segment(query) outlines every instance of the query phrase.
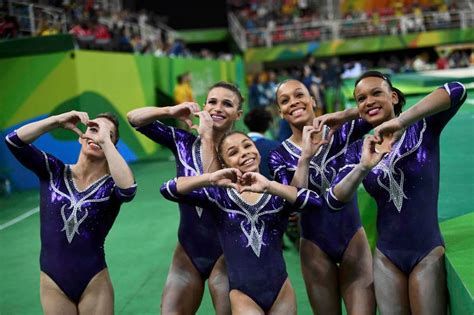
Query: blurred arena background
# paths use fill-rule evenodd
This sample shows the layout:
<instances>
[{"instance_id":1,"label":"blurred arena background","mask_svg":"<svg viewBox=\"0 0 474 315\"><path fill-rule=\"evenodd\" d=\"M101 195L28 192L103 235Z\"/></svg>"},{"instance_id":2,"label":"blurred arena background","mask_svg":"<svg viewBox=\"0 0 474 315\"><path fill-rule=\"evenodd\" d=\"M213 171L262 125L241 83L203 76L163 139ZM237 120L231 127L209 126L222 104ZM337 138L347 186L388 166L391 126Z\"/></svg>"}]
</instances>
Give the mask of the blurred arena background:
<instances>
[{"instance_id":1,"label":"blurred arena background","mask_svg":"<svg viewBox=\"0 0 474 315\"><path fill-rule=\"evenodd\" d=\"M115 309L118 314L159 314L160 299L176 239L178 220L177 207L160 196L158 189L161 183L175 175L169 152L135 132L126 121L126 113L136 107L173 105L178 76L190 72L190 82L195 100L203 105L209 85L222 80L235 83L245 95L244 111L259 107L265 108L275 116L268 137L284 140L284 126L280 123L274 93L278 82L288 78L298 78L306 84L320 105L318 112L323 113L355 106L352 94L355 78L367 69L378 69L390 75L395 85L407 94L408 107L444 82L456 80L465 84L468 90L468 100L443 133L439 218L447 249L446 256L451 315L474 314L474 206L474 151L474 0L370 0L266 0L190 1L75 0L0 1L0 132L2 136L26 123L73 109L95 114L111 110L120 116L121 136L118 147L135 172L139 188L135 201L124 206L106 242L106 256L115 290ZM41 314L39 296L39 248L38 183L35 176L17 163L0 141L0 314ZM68 163L74 163L80 147L73 133L56 131L39 138L37 145ZM298 252L290 245L285 254L288 270L297 294L298 314L311 314L300 271ZM358 197L361 213L372 244L375 239L375 204L362 189ZM198 314L213 314L210 296L206 293ZM235 128L246 130L240 121Z\"/></svg>"}]
</instances>

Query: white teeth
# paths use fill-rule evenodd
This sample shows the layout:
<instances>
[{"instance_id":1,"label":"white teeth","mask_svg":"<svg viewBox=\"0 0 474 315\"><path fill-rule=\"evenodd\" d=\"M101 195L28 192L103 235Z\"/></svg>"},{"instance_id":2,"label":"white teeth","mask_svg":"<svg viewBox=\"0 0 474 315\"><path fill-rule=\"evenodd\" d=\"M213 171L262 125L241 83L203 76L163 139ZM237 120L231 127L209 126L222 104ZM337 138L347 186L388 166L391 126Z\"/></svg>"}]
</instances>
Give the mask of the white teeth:
<instances>
[{"instance_id":1,"label":"white teeth","mask_svg":"<svg viewBox=\"0 0 474 315\"><path fill-rule=\"evenodd\" d=\"M249 159L245 161L244 161L243 165L250 165L251 164L256 160L253 158Z\"/></svg>"},{"instance_id":2,"label":"white teeth","mask_svg":"<svg viewBox=\"0 0 474 315\"><path fill-rule=\"evenodd\" d=\"M219 121L224 119L226 117L219 115L211 115L211 118L215 121Z\"/></svg>"},{"instance_id":3,"label":"white teeth","mask_svg":"<svg viewBox=\"0 0 474 315\"><path fill-rule=\"evenodd\" d=\"M291 114L293 115L297 115L303 112L305 110L303 109L296 109L298 110L294 110Z\"/></svg>"}]
</instances>

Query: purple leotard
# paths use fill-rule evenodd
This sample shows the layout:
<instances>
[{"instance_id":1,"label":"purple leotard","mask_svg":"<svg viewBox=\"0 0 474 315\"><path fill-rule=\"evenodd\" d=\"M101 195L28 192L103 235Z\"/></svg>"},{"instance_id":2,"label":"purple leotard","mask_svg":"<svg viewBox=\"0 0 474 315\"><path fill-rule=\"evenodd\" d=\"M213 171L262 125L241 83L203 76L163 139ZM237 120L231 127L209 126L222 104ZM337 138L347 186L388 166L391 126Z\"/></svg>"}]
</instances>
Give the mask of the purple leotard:
<instances>
[{"instance_id":1,"label":"purple leotard","mask_svg":"<svg viewBox=\"0 0 474 315\"><path fill-rule=\"evenodd\" d=\"M286 229L289 214L291 209L312 209L317 212L321 204L321 200L315 192L305 189L299 189L296 202L289 207L283 198L264 193L255 204L248 204L235 190L212 187L197 190L185 195L181 195L177 192L175 180L170 180L162 185L161 192L168 200L199 204L206 208L203 212L208 212L215 220L219 237L224 253L231 290L236 289L244 293L250 297L266 312L270 309L277 297L287 277L286 268L282 252L281 242L283 234Z\"/></svg>"},{"instance_id":2,"label":"purple leotard","mask_svg":"<svg viewBox=\"0 0 474 315\"><path fill-rule=\"evenodd\" d=\"M49 276L73 302L78 303L84 291L92 278L107 266L105 261L104 246L105 239L114 222L122 203L132 200L135 194L136 188L135 184L129 188L123 189L117 187L110 175L105 175L81 191L76 187L69 166L53 156L42 151L32 145L25 144L17 135L15 131L6 136L7 145L18 161L37 175L40 181L40 211L41 245L40 264L41 270Z\"/></svg>"},{"instance_id":3,"label":"purple leotard","mask_svg":"<svg viewBox=\"0 0 474 315\"><path fill-rule=\"evenodd\" d=\"M377 222L378 239L376 247L402 271L408 275L419 262L433 249L438 246L444 246L438 223L437 208L439 185L439 140L442 129L455 114L465 99L466 95L464 87L459 83L455 82L444 85L451 98L451 108L423 119L407 128L402 137L395 145L393 149L363 180L364 187L371 196L375 198L378 207ZM341 181L360 161L363 142L361 139L349 147L346 157L346 166L342 168L332 186ZM335 198L331 188L328 195L328 202L335 210L345 205Z\"/></svg>"},{"instance_id":4,"label":"purple leotard","mask_svg":"<svg viewBox=\"0 0 474 315\"><path fill-rule=\"evenodd\" d=\"M333 262L337 263L341 262L343 254L353 236L361 226L356 196L345 207L344 211L333 211L324 200L320 211L303 211L301 215L301 221L302 237L313 242L327 254ZM349 144L360 138L371 129L371 125L361 119L358 119L344 124L334 135L328 144L322 146L312 159L309 166L308 187L323 196L336 176L338 170L343 165L345 152ZM294 175L302 150L288 139L270 154L269 167L276 181L285 184L290 184Z\"/></svg>"},{"instance_id":5,"label":"purple leotard","mask_svg":"<svg viewBox=\"0 0 474 315\"><path fill-rule=\"evenodd\" d=\"M179 203L180 215L180 223L178 231L178 238L180 243L203 279L206 280L209 276L217 260L222 254L222 250L219 243L215 226L209 211L205 211L200 207ZM158 121L156 121L146 126L136 129L152 140L169 148L175 154L177 176L195 176L203 173L203 169L201 153L201 142L200 138L186 131L176 128L170 127Z\"/></svg>"}]
</instances>

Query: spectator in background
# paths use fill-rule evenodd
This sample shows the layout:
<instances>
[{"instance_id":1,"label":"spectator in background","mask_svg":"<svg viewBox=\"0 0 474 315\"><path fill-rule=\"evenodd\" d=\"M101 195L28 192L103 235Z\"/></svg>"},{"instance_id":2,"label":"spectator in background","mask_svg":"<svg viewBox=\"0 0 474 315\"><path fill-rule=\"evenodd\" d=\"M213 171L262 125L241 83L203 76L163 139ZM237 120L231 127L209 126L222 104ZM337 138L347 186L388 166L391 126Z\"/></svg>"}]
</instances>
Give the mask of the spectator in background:
<instances>
[{"instance_id":1,"label":"spectator in background","mask_svg":"<svg viewBox=\"0 0 474 315\"><path fill-rule=\"evenodd\" d=\"M274 140L269 139L265 137L265 133L269 128L273 120L273 118L270 112L263 108L256 108L247 113L243 121L250 131L248 135L254 142L261 156L261 159L259 168L262 175L271 180L272 178L269 171L268 162L268 157L270 152L277 147L280 143Z\"/></svg>"},{"instance_id":2,"label":"spectator in background","mask_svg":"<svg viewBox=\"0 0 474 315\"><path fill-rule=\"evenodd\" d=\"M16 38L19 34L19 25L17 19L13 16L3 14L5 13L0 13L0 38L9 38L7 39Z\"/></svg>"},{"instance_id":3,"label":"spectator in background","mask_svg":"<svg viewBox=\"0 0 474 315\"><path fill-rule=\"evenodd\" d=\"M71 34L75 37L78 43L80 48L86 49L90 48L94 41L94 36L93 31L90 27L88 22L86 20L82 20L81 22L72 27L72 29L68 32Z\"/></svg>"},{"instance_id":4,"label":"spectator in background","mask_svg":"<svg viewBox=\"0 0 474 315\"><path fill-rule=\"evenodd\" d=\"M186 73L183 73L177 77L177 84L174 89L174 99L177 105L186 102L192 102L196 101L194 100L192 88L190 83L191 81L191 74L188 72L184 72Z\"/></svg>"},{"instance_id":5,"label":"spectator in background","mask_svg":"<svg viewBox=\"0 0 474 315\"><path fill-rule=\"evenodd\" d=\"M57 34L60 32L59 28L54 26L54 24L52 21L48 21L44 19L40 19L37 29L37 35L40 36L56 35Z\"/></svg>"}]
</instances>

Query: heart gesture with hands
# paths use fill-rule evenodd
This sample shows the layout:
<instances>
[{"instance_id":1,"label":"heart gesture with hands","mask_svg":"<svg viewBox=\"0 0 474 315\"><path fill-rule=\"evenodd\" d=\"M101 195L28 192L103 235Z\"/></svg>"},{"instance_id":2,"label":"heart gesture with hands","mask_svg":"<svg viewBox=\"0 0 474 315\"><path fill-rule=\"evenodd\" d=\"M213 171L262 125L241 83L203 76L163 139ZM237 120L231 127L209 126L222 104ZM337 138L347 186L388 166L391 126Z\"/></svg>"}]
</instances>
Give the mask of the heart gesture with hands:
<instances>
[{"instance_id":1,"label":"heart gesture with hands","mask_svg":"<svg viewBox=\"0 0 474 315\"><path fill-rule=\"evenodd\" d=\"M171 116L184 122L188 125L189 128L198 128L193 123L192 119L195 113L200 111L199 105L197 103L193 102L185 102L180 104L170 107L170 114Z\"/></svg>"},{"instance_id":2,"label":"heart gesture with hands","mask_svg":"<svg viewBox=\"0 0 474 315\"><path fill-rule=\"evenodd\" d=\"M239 183L241 182L242 175L241 171L235 168L227 168L212 172L209 178L209 182L214 186L217 186L227 188L233 188L240 192L241 187Z\"/></svg>"},{"instance_id":3,"label":"heart gesture with hands","mask_svg":"<svg viewBox=\"0 0 474 315\"><path fill-rule=\"evenodd\" d=\"M302 141L303 139L302 157L310 159L313 157L321 146L322 145L328 143L328 140L324 139L323 136L324 132L319 130L313 126L304 126L303 130ZM322 128L326 128L323 125Z\"/></svg>"},{"instance_id":4,"label":"heart gesture with hands","mask_svg":"<svg viewBox=\"0 0 474 315\"><path fill-rule=\"evenodd\" d=\"M88 130L82 137L82 138L91 140L95 143L99 145L104 145L107 141L112 143L113 133L109 125L101 120L90 120L87 124Z\"/></svg>"},{"instance_id":5,"label":"heart gesture with hands","mask_svg":"<svg viewBox=\"0 0 474 315\"><path fill-rule=\"evenodd\" d=\"M87 125L89 121L89 117L87 113L86 112L82 112L76 111L72 110L74 111L67 112L56 116L56 120L59 125L60 126L64 129L74 131L79 137L83 137L83 132L76 126L80 123Z\"/></svg>"},{"instance_id":6,"label":"heart gesture with hands","mask_svg":"<svg viewBox=\"0 0 474 315\"><path fill-rule=\"evenodd\" d=\"M376 145L382 142L373 135L367 135L364 140L362 150L362 154L360 164L367 169L373 169L382 159L385 155L389 153L391 148L390 146L380 147L382 149L376 149Z\"/></svg>"},{"instance_id":7,"label":"heart gesture with hands","mask_svg":"<svg viewBox=\"0 0 474 315\"><path fill-rule=\"evenodd\" d=\"M330 128L328 133L326 139L331 139L335 132L342 127L342 126L347 120L347 118L343 112L337 112L333 113L325 114L315 118L313 121L313 127L319 132L323 131L324 125L328 126Z\"/></svg>"},{"instance_id":8,"label":"heart gesture with hands","mask_svg":"<svg viewBox=\"0 0 474 315\"><path fill-rule=\"evenodd\" d=\"M374 136L377 141L381 142L385 139L389 139L390 148L398 140L402 137L404 130L405 132L405 127L402 123L398 116L381 124L374 129Z\"/></svg>"},{"instance_id":9,"label":"heart gesture with hands","mask_svg":"<svg viewBox=\"0 0 474 315\"><path fill-rule=\"evenodd\" d=\"M240 181L240 193L245 192L265 193L269 188L270 184L270 181L265 177L259 173L255 172L248 172L244 174L243 174Z\"/></svg>"}]
</instances>

